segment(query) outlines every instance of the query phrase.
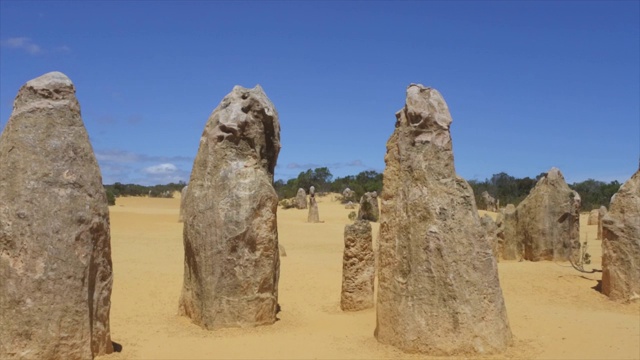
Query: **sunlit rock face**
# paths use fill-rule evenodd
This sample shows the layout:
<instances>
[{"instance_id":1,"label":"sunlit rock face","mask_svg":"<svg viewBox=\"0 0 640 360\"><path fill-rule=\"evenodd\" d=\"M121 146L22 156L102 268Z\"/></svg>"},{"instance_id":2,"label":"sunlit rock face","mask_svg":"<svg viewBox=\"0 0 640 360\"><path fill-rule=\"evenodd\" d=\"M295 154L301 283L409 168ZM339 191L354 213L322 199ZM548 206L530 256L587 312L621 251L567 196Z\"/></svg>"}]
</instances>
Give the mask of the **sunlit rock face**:
<instances>
[{"instance_id":1,"label":"sunlit rock face","mask_svg":"<svg viewBox=\"0 0 640 360\"><path fill-rule=\"evenodd\" d=\"M604 216L602 222L602 263L603 267L602 284L602 292L614 300L627 300L640 298L640 169L628 181L623 184L619 190L612 198L609 211Z\"/></svg>"},{"instance_id":2,"label":"sunlit rock face","mask_svg":"<svg viewBox=\"0 0 640 360\"><path fill-rule=\"evenodd\" d=\"M0 138L0 359L91 359L95 356L113 352L109 324L110 300L112 288L112 269L108 204L100 171L82 119L74 85L65 74L52 72L27 82L18 92L12 114Z\"/></svg>"},{"instance_id":3,"label":"sunlit rock face","mask_svg":"<svg viewBox=\"0 0 640 360\"><path fill-rule=\"evenodd\" d=\"M449 127L452 121L447 105L441 95L435 89L413 84L408 87L405 107L398 112L395 130L388 141L382 192L379 243L377 314L376 338L382 343L389 344L408 352L418 352L434 355L488 354L505 350L512 338L498 276L496 260L481 224L471 187L455 173Z\"/></svg>"},{"instance_id":4,"label":"sunlit rock face","mask_svg":"<svg viewBox=\"0 0 640 360\"><path fill-rule=\"evenodd\" d=\"M183 235L185 251L184 283L179 305L180 313L189 317L197 324L208 329L264 325L275 323L278 302L279 252L276 214L278 198L273 186L273 176L280 147L280 127L276 110L259 85L251 90L237 86L222 101L211 115L205 127L194 163L187 194Z\"/></svg>"},{"instance_id":5,"label":"sunlit rock face","mask_svg":"<svg viewBox=\"0 0 640 360\"><path fill-rule=\"evenodd\" d=\"M345 225L344 236L344 245L341 300L341 309L345 311L357 311L374 307L373 297L374 293L375 259L372 242L372 228L370 223L365 220L357 220L352 224Z\"/></svg>"},{"instance_id":6,"label":"sunlit rock face","mask_svg":"<svg viewBox=\"0 0 640 360\"><path fill-rule=\"evenodd\" d=\"M552 260L567 261L579 248L579 230L580 196L567 185L562 174L558 168L552 168L548 173L538 180L536 185L525 199L517 206L516 211L517 222L516 229L517 242L523 247L525 260L535 261L546 260Z\"/></svg>"}]
</instances>

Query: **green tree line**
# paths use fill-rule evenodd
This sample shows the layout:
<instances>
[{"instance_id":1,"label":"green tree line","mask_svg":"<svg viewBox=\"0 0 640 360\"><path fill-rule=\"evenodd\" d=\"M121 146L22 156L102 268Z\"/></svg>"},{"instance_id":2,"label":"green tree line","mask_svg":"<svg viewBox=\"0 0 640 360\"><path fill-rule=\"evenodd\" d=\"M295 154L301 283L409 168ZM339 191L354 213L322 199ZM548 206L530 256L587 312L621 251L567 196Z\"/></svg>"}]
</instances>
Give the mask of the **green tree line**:
<instances>
[{"instance_id":1,"label":"green tree line","mask_svg":"<svg viewBox=\"0 0 640 360\"><path fill-rule=\"evenodd\" d=\"M500 202L501 207L511 204L517 205L526 197L536 184L538 180L546 174L542 173L534 178L526 177L522 178L518 178L511 176L504 172L501 172L484 181L470 180L469 183L472 187L475 195L476 202L480 208L484 208L484 201L480 195L486 191ZM568 184L571 189L576 191L580 195L582 204L582 211L588 211L598 208L603 205L608 207L611 197L617 192L621 185L618 181L613 181L608 183L592 179L589 179L584 181Z\"/></svg>"},{"instance_id":2,"label":"green tree line","mask_svg":"<svg viewBox=\"0 0 640 360\"><path fill-rule=\"evenodd\" d=\"M347 187L355 192L355 200L359 199L365 192L376 191L381 194L383 181L382 174L371 170L361 172L356 175L334 178L327 166L300 172L298 177L287 180L278 180L274 182L274 187L280 199L286 199L295 197L299 188L303 188L307 193L312 185L320 193L329 192L342 193ZM533 178L528 177L518 178L502 172L482 181L470 179L469 183L473 189L478 208L484 208L484 201L480 195L485 191L498 200L503 207L510 203L516 205L526 197L537 182L546 173L542 173ZM569 187L579 193L582 201L582 211L588 211L598 208L603 205L608 207L611 197L617 192L621 185L617 180L608 183L592 179L583 181L569 184ZM134 184L124 184L117 182L111 185L104 185L110 205L114 205L117 197L128 196L173 197L174 191L180 191L187 184L181 180L180 182L161 185L146 186Z\"/></svg>"},{"instance_id":3,"label":"green tree line","mask_svg":"<svg viewBox=\"0 0 640 360\"><path fill-rule=\"evenodd\" d=\"M127 196L143 196L167 198L172 198L175 191L181 191L186 184L183 180L177 183L171 183L163 185L159 185L147 186L135 184L124 184L117 182L110 185L104 185L107 194L107 198L109 205L115 205L116 197Z\"/></svg>"},{"instance_id":4,"label":"green tree line","mask_svg":"<svg viewBox=\"0 0 640 360\"><path fill-rule=\"evenodd\" d=\"M382 189L382 174L375 171L363 171L356 175L351 175L334 179L329 169L325 167L322 167L301 172L298 177L287 180L278 180L274 183L274 187L280 199L286 199L295 197L299 188L303 188L308 194L310 186L314 186L317 192L321 193L328 192L342 193L344 189L349 188L355 192L355 199L358 199L366 192L376 191L380 193Z\"/></svg>"}]
</instances>

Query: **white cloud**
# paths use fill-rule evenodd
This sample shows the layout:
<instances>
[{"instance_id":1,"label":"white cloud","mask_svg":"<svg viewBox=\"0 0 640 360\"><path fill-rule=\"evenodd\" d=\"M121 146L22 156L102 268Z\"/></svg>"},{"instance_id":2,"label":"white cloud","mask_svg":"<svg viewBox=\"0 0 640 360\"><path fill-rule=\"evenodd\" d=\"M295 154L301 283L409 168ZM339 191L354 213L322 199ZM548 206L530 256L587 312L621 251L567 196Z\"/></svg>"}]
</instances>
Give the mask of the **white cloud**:
<instances>
[{"instance_id":1,"label":"white cloud","mask_svg":"<svg viewBox=\"0 0 640 360\"><path fill-rule=\"evenodd\" d=\"M142 185L153 185L173 183L178 183L181 181L188 182L189 178L189 174L175 173L177 174L150 175L146 176L142 178L137 178L133 180L134 183Z\"/></svg>"},{"instance_id":2,"label":"white cloud","mask_svg":"<svg viewBox=\"0 0 640 360\"><path fill-rule=\"evenodd\" d=\"M175 173L179 170L178 169L174 164L168 163L163 163L165 164L161 164L147 167L143 169L143 172L147 174L154 175L166 175Z\"/></svg>"},{"instance_id":3,"label":"white cloud","mask_svg":"<svg viewBox=\"0 0 640 360\"><path fill-rule=\"evenodd\" d=\"M101 162L120 163L132 163L136 162L140 160L140 156L137 154L129 152L116 150L110 151L98 151L95 153L97 160Z\"/></svg>"},{"instance_id":4,"label":"white cloud","mask_svg":"<svg viewBox=\"0 0 640 360\"><path fill-rule=\"evenodd\" d=\"M191 168L193 161L193 157L180 156L161 156L137 153L119 149L109 149L107 150L97 150L95 154L100 166L105 184L110 184L116 182L149 185L166 184L170 182L188 181L190 176Z\"/></svg>"},{"instance_id":5,"label":"white cloud","mask_svg":"<svg viewBox=\"0 0 640 360\"><path fill-rule=\"evenodd\" d=\"M9 38L1 42L2 46L10 48L19 49L23 50L32 55L35 55L43 52L42 48L38 45L32 42L31 38L25 37L15 37L13 38Z\"/></svg>"},{"instance_id":6,"label":"white cloud","mask_svg":"<svg viewBox=\"0 0 640 360\"><path fill-rule=\"evenodd\" d=\"M147 162L174 162L193 163L193 157L177 156L157 156L144 154L140 154L122 150L112 149L114 150L100 150L95 153L98 161L106 163L124 163ZM111 119L108 117L98 121L103 121L107 122Z\"/></svg>"}]
</instances>

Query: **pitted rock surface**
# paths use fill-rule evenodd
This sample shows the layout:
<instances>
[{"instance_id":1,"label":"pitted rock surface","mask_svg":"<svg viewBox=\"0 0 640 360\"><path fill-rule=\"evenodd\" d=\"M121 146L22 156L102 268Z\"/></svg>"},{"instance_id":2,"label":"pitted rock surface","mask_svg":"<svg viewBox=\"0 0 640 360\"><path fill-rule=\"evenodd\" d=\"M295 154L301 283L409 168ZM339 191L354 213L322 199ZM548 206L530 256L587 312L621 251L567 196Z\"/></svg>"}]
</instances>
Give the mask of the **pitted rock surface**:
<instances>
[{"instance_id":1,"label":"pitted rock surface","mask_svg":"<svg viewBox=\"0 0 640 360\"><path fill-rule=\"evenodd\" d=\"M599 210L598 209L594 209L589 212L588 220L587 225L597 225L598 221L599 214Z\"/></svg>"},{"instance_id":2,"label":"pitted rock surface","mask_svg":"<svg viewBox=\"0 0 640 360\"><path fill-rule=\"evenodd\" d=\"M185 186L181 191L180 213L179 216L179 222L184 222L185 218L185 209L187 205L185 204L187 191L188 191L188 186Z\"/></svg>"},{"instance_id":3,"label":"pitted rock surface","mask_svg":"<svg viewBox=\"0 0 640 360\"><path fill-rule=\"evenodd\" d=\"M309 202L309 206L308 217L307 221L310 223L319 223L320 221L319 216L319 212L315 194L315 190L313 186L310 189Z\"/></svg>"},{"instance_id":4,"label":"pitted rock surface","mask_svg":"<svg viewBox=\"0 0 640 360\"><path fill-rule=\"evenodd\" d=\"M499 242L501 243L500 258L506 260L521 260L523 257L523 249L522 244L518 242L518 238L516 235L517 222L516 213L516 207L512 204L508 204L507 206L499 211L496 221L498 228L498 234Z\"/></svg>"},{"instance_id":5,"label":"pitted rock surface","mask_svg":"<svg viewBox=\"0 0 640 360\"><path fill-rule=\"evenodd\" d=\"M296 208L299 209L306 209L307 207L307 199L305 190L303 188L299 188L295 200Z\"/></svg>"},{"instance_id":6,"label":"pitted rock surface","mask_svg":"<svg viewBox=\"0 0 640 360\"><path fill-rule=\"evenodd\" d=\"M205 127L191 175L186 200L184 230L185 264L183 288L178 312L191 318L193 322L207 329L254 326L275 323L278 302L279 252L276 214L278 198L273 186L273 173L280 148L280 130L277 111L260 86L250 89L236 86L221 102L211 115Z\"/></svg>"},{"instance_id":7,"label":"pitted rock surface","mask_svg":"<svg viewBox=\"0 0 640 360\"><path fill-rule=\"evenodd\" d=\"M342 282L341 305L341 309L345 311L356 311L374 307L373 299L374 289L375 263L372 241L372 228L370 223L365 220L358 220L353 224L349 224L345 226L344 235L344 244Z\"/></svg>"},{"instance_id":8,"label":"pitted rock surface","mask_svg":"<svg viewBox=\"0 0 640 360\"><path fill-rule=\"evenodd\" d=\"M524 259L532 261L549 260L567 261L570 256L576 255L580 245L579 240L579 227L580 195L568 187L560 170L553 167L546 175L539 179L536 185L525 199L520 203L516 209L517 225L516 234L518 241L524 247Z\"/></svg>"},{"instance_id":9,"label":"pitted rock surface","mask_svg":"<svg viewBox=\"0 0 640 360\"><path fill-rule=\"evenodd\" d=\"M109 212L100 170L83 122L73 83L63 73L51 72L28 82L20 89L15 100L12 114L0 138L0 359L89 359L113 352L109 323L110 301L113 280L110 241Z\"/></svg>"},{"instance_id":10,"label":"pitted rock surface","mask_svg":"<svg viewBox=\"0 0 640 360\"><path fill-rule=\"evenodd\" d=\"M607 213L608 211L606 207L605 206L601 206L598 210L598 224L596 240L602 240L602 236L603 222L604 217Z\"/></svg>"},{"instance_id":11,"label":"pitted rock surface","mask_svg":"<svg viewBox=\"0 0 640 360\"><path fill-rule=\"evenodd\" d=\"M481 219L481 224L484 230L486 235L486 239L489 243L492 249L493 256L499 261L500 255L499 257L500 251L500 244L498 240L497 234L498 232L498 228L495 221L486 213Z\"/></svg>"},{"instance_id":12,"label":"pitted rock surface","mask_svg":"<svg viewBox=\"0 0 640 360\"><path fill-rule=\"evenodd\" d=\"M355 192L349 188L348 187L346 187L342 194L344 203L345 202L352 202L355 198Z\"/></svg>"},{"instance_id":13,"label":"pitted rock surface","mask_svg":"<svg viewBox=\"0 0 640 360\"><path fill-rule=\"evenodd\" d=\"M419 352L434 355L456 355L499 352L505 350L512 338L498 276L496 259L481 227L473 192L469 184L455 173L451 140L449 128L452 121L446 102L436 90L413 84L408 87L405 107L396 114L396 127L387 144L386 164L382 194L379 243L376 339L382 343L389 344L408 352Z\"/></svg>"},{"instance_id":14,"label":"pitted rock surface","mask_svg":"<svg viewBox=\"0 0 640 360\"><path fill-rule=\"evenodd\" d=\"M368 192L363 195L360 200L360 204L357 219L360 220L366 220L376 222L379 220L379 213L378 196L376 191Z\"/></svg>"},{"instance_id":15,"label":"pitted rock surface","mask_svg":"<svg viewBox=\"0 0 640 360\"><path fill-rule=\"evenodd\" d=\"M640 296L640 169L626 182L620 188L612 198L608 213L603 217L602 244L602 263L603 267L602 282L602 292L613 300L624 301L636 299Z\"/></svg>"},{"instance_id":16,"label":"pitted rock surface","mask_svg":"<svg viewBox=\"0 0 640 360\"><path fill-rule=\"evenodd\" d=\"M487 191L484 191L481 195L484 202L485 210L495 212L499 211L498 210L496 199L491 196Z\"/></svg>"}]
</instances>

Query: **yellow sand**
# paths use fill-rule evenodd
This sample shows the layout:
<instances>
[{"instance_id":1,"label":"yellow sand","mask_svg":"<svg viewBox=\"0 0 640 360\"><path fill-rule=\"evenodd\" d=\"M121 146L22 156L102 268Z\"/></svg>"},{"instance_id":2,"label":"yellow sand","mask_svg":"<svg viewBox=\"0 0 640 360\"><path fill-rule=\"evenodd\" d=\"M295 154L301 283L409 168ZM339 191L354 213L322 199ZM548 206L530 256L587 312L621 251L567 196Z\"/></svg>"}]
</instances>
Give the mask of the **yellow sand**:
<instances>
[{"instance_id":1,"label":"yellow sand","mask_svg":"<svg viewBox=\"0 0 640 360\"><path fill-rule=\"evenodd\" d=\"M110 207L114 282L111 313L111 335L113 340L123 346L122 352L100 357L99 360L138 359L372 359L388 358L423 359L429 357L403 353L390 346L379 344L373 336L376 318L374 309L353 313L341 312L339 305L341 286L343 231L350 211L333 200L333 195L318 198L321 223L315 224L306 223L307 210L278 210L278 226L280 243L285 247L288 256L281 258L279 290L280 320L272 325L253 328L207 331L191 323L189 319L177 315L183 272L182 224L178 222L180 195L173 199L160 199L141 197L118 198L116 206ZM487 358L591 359L640 359L640 303L620 304L613 302L594 289L602 274L579 274L566 263L542 262L501 262L499 266L500 278L512 330L515 337L514 345L504 354ZM588 237L594 267L600 268L600 241L595 240L596 226L583 225L580 230L583 241ZM581 224L587 224L587 214L581 217ZM374 223L374 240L377 236L378 224Z\"/></svg>"}]
</instances>

